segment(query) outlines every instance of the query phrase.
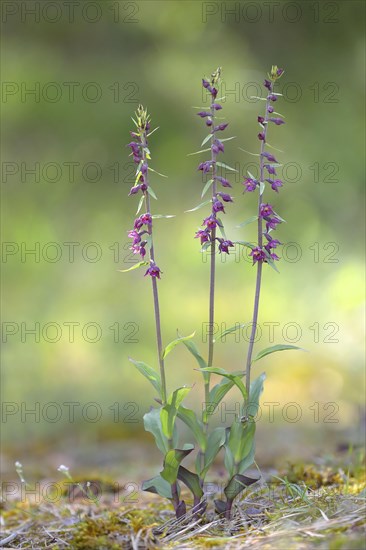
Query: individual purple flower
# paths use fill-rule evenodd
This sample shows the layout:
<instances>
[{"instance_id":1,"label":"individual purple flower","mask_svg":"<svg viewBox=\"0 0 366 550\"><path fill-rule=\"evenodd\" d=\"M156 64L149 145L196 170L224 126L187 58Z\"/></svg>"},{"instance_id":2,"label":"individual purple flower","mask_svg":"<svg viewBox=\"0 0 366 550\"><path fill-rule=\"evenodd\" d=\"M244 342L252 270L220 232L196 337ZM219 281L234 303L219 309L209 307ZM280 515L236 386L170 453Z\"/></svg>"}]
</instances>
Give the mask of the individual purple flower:
<instances>
[{"instance_id":1,"label":"individual purple flower","mask_svg":"<svg viewBox=\"0 0 366 550\"><path fill-rule=\"evenodd\" d=\"M140 190L141 186L142 185L136 185L138 186L134 186L130 189L129 196L136 194Z\"/></svg>"},{"instance_id":2,"label":"individual purple flower","mask_svg":"<svg viewBox=\"0 0 366 550\"><path fill-rule=\"evenodd\" d=\"M263 124L265 120L264 117L260 116L257 117L258 123Z\"/></svg>"},{"instance_id":3,"label":"individual purple flower","mask_svg":"<svg viewBox=\"0 0 366 550\"><path fill-rule=\"evenodd\" d=\"M221 105L217 103L213 103L212 106L215 110L220 110L222 109L222 105Z\"/></svg>"},{"instance_id":4,"label":"individual purple flower","mask_svg":"<svg viewBox=\"0 0 366 550\"><path fill-rule=\"evenodd\" d=\"M268 97L269 100L274 102L277 101L277 96L274 94L270 94Z\"/></svg>"},{"instance_id":5,"label":"individual purple flower","mask_svg":"<svg viewBox=\"0 0 366 550\"><path fill-rule=\"evenodd\" d=\"M145 213L140 216L140 218L143 224L150 225L152 224L152 217L150 213Z\"/></svg>"},{"instance_id":6,"label":"individual purple flower","mask_svg":"<svg viewBox=\"0 0 366 550\"><path fill-rule=\"evenodd\" d=\"M143 225L143 223L141 219L140 218L136 218L138 219L135 219L134 224L134 229L140 229Z\"/></svg>"},{"instance_id":7,"label":"individual purple flower","mask_svg":"<svg viewBox=\"0 0 366 550\"><path fill-rule=\"evenodd\" d=\"M213 212L217 213L219 212L223 212L225 213L224 207L222 203L218 200L214 200L212 208Z\"/></svg>"},{"instance_id":8,"label":"individual purple flower","mask_svg":"<svg viewBox=\"0 0 366 550\"><path fill-rule=\"evenodd\" d=\"M253 265L257 262L262 262L266 260L266 255L264 251L259 247L254 247L251 251L249 255L253 258Z\"/></svg>"},{"instance_id":9,"label":"individual purple flower","mask_svg":"<svg viewBox=\"0 0 366 550\"><path fill-rule=\"evenodd\" d=\"M258 139L261 141L265 141L265 134L264 132L260 132L258 135Z\"/></svg>"},{"instance_id":10,"label":"individual purple flower","mask_svg":"<svg viewBox=\"0 0 366 550\"><path fill-rule=\"evenodd\" d=\"M206 121L206 125L210 127L211 125L212 127L213 122L211 118L208 118Z\"/></svg>"},{"instance_id":11,"label":"individual purple flower","mask_svg":"<svg viewBox=\"0 0 366 550\"><path fill-rule=\"evenodd\" d=\"M267 89L271 91L272 89L272 85L271 81L270 81L267 79L264 80L264 85Z\"/></svg>"},{"instance_id":12,"label":"individual purple flower","mask_svg":"<svg viewBox=\"0 0 366 550\"><path fill-rule=\"evenodd\" d=\"M262 156L266 158L269 162L272 162L277 163L277 161L275 157L270 153L266 152L262 152L261 155Z\"/></svg>"},{"instance_id":13,"label":"individual purple flower","mask_svg":"<svg viewBox=\"0 0 366 550\"><path fill-rule=\"evenodd\" d=\"M266 235L266 237L268 240L268 242L266 246L264 247L267 249L274 249L278 247L281 243L280 241L276 239L272 239L270 235Z\"/></svg>"},{"instance_id":14,"label":"individual purple flower","mask_svg":"<svg viewBox=\"0 0 366 550\"><path fill-rule=\"evenodd\" d=\"M285 121L281 118L269 118L269 122L270 121L276 124L276 125L280 125L285 124Z\"/></svg>"},{"instance_id":15,"label":"individual purple flower","mask_svg":"<svg viewBox=\"0 0 366 550\"><path fill-rule=\"evenodd\" d=\"M206 89L210 87L210 84L206 79L202 79L202 84L205 89Z\"/></svg>"},{"instance_id":16,"label":"individual purple flower","mask_svg":"<svg viewBox=\"0 0 366 550\"><path fill-rule=\"evenodd\" d=\"M205 111L201 111L196 114L202 118L209 117L211 116L211 112Z\"/></svg>"},{"instance_id":17,"label":"individual purple flower","mask_svg":"<svg viewBox=\"0 0 366 550\"><path fill-rule=\"evenodd\" d=\"M257 186L257 181L251 178L246 178L243 183L246 189L246 191L251 192L255 190Z\"/></svg>"},{"instance_id":18,"label":"individual purple flower","mask_svg":"<svg viewBox=\"0 0 366 550\"><path fill-rule=\"evenodd\" d=\"M221 238L216 239L219 241L219 246L218 248L220 253L224 252L225 253L229 254L229 249L230 247L234 247L234 244L229 240L225 240Z\"/></svg>"},{"instance_id":19,"label":"individual purple flower","mask_svg":"<svg viewBox=\"0 0 366 550\"><path fill-rule=\"evenodd\" d=\"M270 229L276 229L277 225L281 223L281 220L276 217L272 217L274 218L269 218L266 223L266 229L267 233Z\"/></svg>"},{"instance_id":20,"label":"individual purple flower","mask_svg":"<svg viewBox=\"0 0 366 550\"><path fill-rule=\"evenodd\" d=\"M266 218L273 214L273 206L268 203L264 204L261 204L260 207L260 216L264 218Z\"/></svg>"},{"instance_id":21,"label":"individual purple flower","mask_svg":"<svg viewBox=\"0 0 366 550\"><path fill-rule=\"evenodd\" d=\"M137 244L141 242L141 237L137 230L132 230L128 232L128 237L133 239L133 244Z\"/></svg>"},{"instance_id":22,"label":"individual purple flower","mask_svg":"<svg viewBox=\"0 0 366 550\"><path fill-rule=\"evenodd\" d=\"M221 197L224 202L233 202L231 195L222 192L218 192L217 195Z\"/></svg>"},{"instance_id":23,"label":"individual purple flower","mask_svg":"<svg viewBox=\"0 0 366 550\"><path fill-rule=\"evenodd\" d=\"M215 139L213 144L211 147L212 152L216 154L217 154L220 152L224 152L224 146L222 142L219 139Z\"/></svg>"},{"instance_id":24,"label":"individual purple flower","mask_svg":"<svg viewBox=\"0 0 366 550\"><path fill-rule=\"evenodd\" d=\"M213 214L203 220L203 225L206 225L209 230L211 230L215 228L219 225L218 221L214 215Z\"/></svg>"},{"instance_id":25,"label":"individual purple flower","mask_svg":"<svg viewBox=\"0 0 366 550\"><path fill-rule=\"evenodd\" d=\"M272 113L274 112L274 108L272 106L268 106L267 111L268 113Z\"/></svg>"},{"instance_id":26,"label":"individual purple flower","mask_svg":"<svg viewBox=\"0 0 366 550\"><path fill-rule=\"evenodd\" d=\"M209 242L211 239L209 230L206 229L206 230L201 229L196 232L195 238L200 238L201 245L205 243L205 242Z\"/></svg>"},{"instance_id":27,"label":"individual purple flower","mask_svg":"<svg viewBox=\"0 0 366 550\"><path fill-rule=\"evenodd\" d=\"M282 76L283 72L284 74L284 69L282 68L277 68L276 74L278 78L279 77Z\"/></svg>"},{"instance_id":28,"label":"individual purple flower","mask_svg":"<svg viewBox=\"0 0 366 550\"><path fill-rule=\"evenodd\" d=\"M140 170L143 175L145 175L147 173L148 169L148 165L145 161L141 166Z\"/></svg>"},{"instance_id":29,"label":"individual purple flower","mask_svg":"<svg viewBox=\"0 0 366 550\"><path fill-rule=\"evenodd\" d=\"M224 187L232 187L230 183L226 178L219 176L215 176L214 179L218 181Z\"/></svg>"},{"instance_id":30,"label":"individual purple flower","mask_svg":"<svg viewBox=\"0 0 366 550\"><path fill-rule=\"evenodd\" d=\"M268 172L268 173L272 175L276 175L276 171L274 167L268 164L265 164L264 167Z\"/></svg>"},{"instance_id":31,"label":"individual purple flower","mask_svg":"<svg viewBox=\"0 0 366 550\"><path fill-rule=\"evenodd\" d=\"M156 278L160 279L160 275L161 271L159 267L154 263L152 263L152 264L147 270L145 274L145 276L148 275L152 277L152 278Z\"/></svg>"},{"instance_id":32,"label":"individual purple flower","mask_svg":"<svg viewBox=\"0 0 366 550\"><path fill-rule=\"evenodd\" d=\"M208 89L210 92L214 100L217 96L218 92L217 88L213 87L209 87Z\"/></svg>"},{"instance_id":33,"label":"individual purple flower","mask_svg":"<svg viewBox=\"0 0 366 550\"><path fill-rule=\"evenodd\" d=\"M266 180L271 184L271 188L278 193L278 188L282 187L283 185L282 180L278 179L273 180L269 179Z\"/></svg>"},{"instance_id":34,"label":"individual purple flower","mask_svg":"<svg viewBox=\"0 0 366 550\"><path fill-rule=\"evenodd\" d=\"M146 242L145 244L141 245L140 250L140 254L142 258L144 258L146 254L146 248L145 250Z\"/></svg>"},{"instance_id":35,"label":"individual purple flower","mask_svg":"<svg viewBox=\"0 0 366 550\"><path fill-rule=\"evenodd\" d=\"M228 124L229 123L222 123L217 126L215 126L214 131L223 131L227 128Z\"/></svg>"},{"instance_id":36,"label":"individual purple flower","mask_svg":"<svg viewBox=\"0 0 366 550\"><path fill-rule=\"evenodd\" d=\"M200 170L204 173L205 173L209 172L212 168L212 161L207 161L200 163L200 165L198 166L198 170Z\"/></svg>"}]
</instances>

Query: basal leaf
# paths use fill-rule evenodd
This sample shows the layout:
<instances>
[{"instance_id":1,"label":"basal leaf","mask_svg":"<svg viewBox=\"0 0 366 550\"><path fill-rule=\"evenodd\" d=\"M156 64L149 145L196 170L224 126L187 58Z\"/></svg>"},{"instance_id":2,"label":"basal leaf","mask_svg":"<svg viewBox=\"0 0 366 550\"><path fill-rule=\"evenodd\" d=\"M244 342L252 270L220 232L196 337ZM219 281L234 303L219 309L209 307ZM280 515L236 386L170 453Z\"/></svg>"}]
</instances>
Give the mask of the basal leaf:
<instances>
[{"instance_id":1,"label":"basal leaf","mask_svg":"<svg viewBox=\"0 0 366 550\"><path fill-rule=\"evenodd\" d=\"M140 361L136 361L130 357L129 360L133 363L140 373L148 379L157 391L160 397L162 396L162 390L161 385L160 374L155 371L155 370L145 363Z\"/></svg>"},{"instance_id":2,"label":"basal leaf","mask_svg":"<svg viewBox=\"0 0 366 550\"><path fill-rule=\"evenodd\" d=\"M182 466L179 466L178 473L178 479L184 483L192 493L196 499L200 500L203 496L203 491L200 484L200 480L197 474L191 472Z\"/></svg>"},{"instance_id":3,"label":"basal leaf","mask_svg":"<svg viewBox=\"0 0 366 550\"><path fill-rule=\"evenodd\" d=\"M165 498L172 499L172 495L171 486L168 482L159 475L151 479L144 481L141 488L145 491L160 495Z\"/></svg>"},{"instance_id":4,"label":"basal leaf","mask_svg":"<svg viewBox=\"0 0 366 550\"><path fill-rule=\"evenodd\" d=\"M204 457L204 463L202 471L200 473L201 477L205 478L206 474L221 448L223 447L226 438L225 431L225 427L216 427L210 434L208 438L206 451Z\"/></svg>"},{"instance_id":5,"label":"basal leaf","mask_svg":"<svg viewBox=\"0 0 366 550\"><path fill-rule=\"evenodd\" d=\"M166 356L179 344L193 338L195 334L195 332L194 331L191 335L187 336L180 337L174 340L167 345L163 351L162 357L164 360Z\"/></svg>"},{"instance_id":6,"label":"basal leaf","mask_svg":"<svg viewBox=\"0 0 366 550\"><path fill-rule=\"evenodd\" d=\"M161 417L161 409L155 408L152 407L149 412L145 414L143 418L145 430L153 434L156 444L159 449L164 455L168 452L169 448L168 440L163 431Z\"/></svg>"},{"instance_id":7,"label":"basal leaf","mask_svg":"<svg viewBox=\"0 0 366 550\"><path fill-rule=\"evenodd\" d=\"M167 452L165 456L164 463L164 467L160 474L162 478L169 482L167 483L173 484L177 479L179 466L183 459L194 449L194 445L185 445L185 449L172 449Z\"/></svg>"},{"instance_id":8,"label":"basal leaf","mask_svg":"<svg viewBox=\"0 0 366 550\"><path fill-rule=\"evenodd\" d=\"M226 444L232 453L235 465L239 465L247 456L250 456L253 451L254 443L255 428L256 426L254 421L246 421L242 422L240 419L236 419L231 426Z\"/></svg>"},{"instance_id":9,"label":"basal leaf","mask_svg":"<svg viewBox=\"0 0 366 550\"><path fill-rule=\"evenodd\" d=\"M235 474L230 480L228 484L224 490L224 492L228 500L231 501L235 499L243 490L259 480L259 478L251 478L247 476L240 474Z\"/></svg>"}]
</instances>

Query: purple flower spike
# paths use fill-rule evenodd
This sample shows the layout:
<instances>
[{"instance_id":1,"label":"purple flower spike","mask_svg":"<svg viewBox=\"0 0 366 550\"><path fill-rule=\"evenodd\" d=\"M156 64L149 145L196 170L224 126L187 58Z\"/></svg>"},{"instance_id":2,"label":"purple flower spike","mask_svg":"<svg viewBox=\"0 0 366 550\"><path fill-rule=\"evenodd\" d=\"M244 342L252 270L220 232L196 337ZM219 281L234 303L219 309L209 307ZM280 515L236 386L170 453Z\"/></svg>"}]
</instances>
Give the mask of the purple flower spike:
<instances>
[{"instance_id":1,"label":"purple flower spike","mask_svg":"<svg viewBox=\"0 0 366 550\"><path fill-rule=\"evenodd\" d=\"M145 274L145 276L148 275L154 278L156 278L160 279L160 275L161 271L157 265L156 264L152 264L147 270Z\"/></svg>"},{"instance_id":2,"label":"purple flower spike","mask_svg":"<svg viewBox=\"0 0 366 550\"><path fill-rule=\"evenodd\" d=\"M251 178L246 178L243 183L246 189L246 191L251 192L255 190L257 186L257 181Z\"/></svg>"},{"instance_id":3,"label":"purple flower spike","mask_svg":"<svg viewBox=\"0 0 366 550\"><path fill-rule=\"evenodd\" d=\"M252 249L249 255L252 256L253 260L253 265L257 262L262 262L266 260L266 255L264 251L259 247L256 247Z\"/></svg>"},{"instance_id":4,"label":"purple flower spike","mask_svg":"<svg viewBox=\"0 0 366 550\"><path fill-rule=\"evenodd\" d=\"M217 195L221 197L224 202L233 202L231 195L222 192L218 192Z\"/></svg>"},{"instance_id":5,"label":"purple flower spike","mask_svg":"<svg viewBox=\"0 0 366 550\"><path fill-rule=\"evenodd\" d=\"M234 244L229 240L225 240L220 238L218 239L219 243L219 247L218 248L220 253L224 252L225 253L229 254L229 247L234 247Z\"/></svg>"},{"instance_id":6,"label":"purple flower spike","mask_svg":"<svg viewBox=\"0 0 366 550\"><path fill-rule=\"evenodd\" d=\"M232 187L229 181L225 178L219 176L215 176L214 179L220 182L223 187Z\"/></svg>"},{"instance_id":7,"label":"purple flower spike","mask_svg":"<svg viewBox=\"0 0 366 550\"><path fill-rule=\"evenodd\" d=\"M272 162L277 163L277 161L275 157L270 153L266 152L262 152L261 155L262 156L266 158L269 162Z\"/></svg>"}]
</instances>

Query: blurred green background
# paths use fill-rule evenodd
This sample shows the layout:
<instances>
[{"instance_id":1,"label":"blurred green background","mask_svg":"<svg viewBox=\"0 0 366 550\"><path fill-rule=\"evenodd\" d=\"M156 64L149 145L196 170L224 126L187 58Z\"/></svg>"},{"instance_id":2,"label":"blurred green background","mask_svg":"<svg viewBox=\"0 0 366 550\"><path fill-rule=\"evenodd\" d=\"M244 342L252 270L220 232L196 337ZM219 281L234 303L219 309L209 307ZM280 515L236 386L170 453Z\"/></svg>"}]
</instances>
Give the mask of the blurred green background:
<instances>
[{"instance_id":1,"label":"blurred green background","mask_svg":"<svg viewBox=\"0 0 366 550\"><path fill-rule=\"evenodd\" d=\"M276 403L273 422L266 404L258 429L258 462L335 450L339 444L360 443L364 427L363 297L364 265L363 198L364 180L364 2L238 2L160 1L64 3L3 2L2 77L3 331L2 355L3 443L6 458L26 460L52 452L66 458L80 448L92 449L114 440L116 461L136 437L148 445L152 439L143 432L142 416L153 402L153 390L128 362L128 355L157 367L151 289L141 270L125 274L116 271L131 266L126 233L132 226L138 198L127 196L133 181L126 143L130 140L131 117L139 102L147 106L158 131L151 137L152 167L169 177L152 176L151 183L160 200L152 204L155 213L177 215L155 223L157 261L164 274L159 284L164 342L196 330L196 341L205 356L207 352L202 331L208 315L208 266L193 237L208 208L188 214L183 212L201 202L202 177L195 167L206 155L186 156L197 149L208 131L191 107L205 105L200 78L223 66L224 116L230 124L225 136L237 136L227 144L223 160L240 171L231 178L236 204L228 206L224 221L230 239L255 239L255 226L236 229L237 224L255 213L255 196L242 194L241 180L257 159L238 149L258 152L257 115L263 113L263 103L249 97L264 92L261 83L272 63L286 68L278 89L285 94L276 105L286 118L286 126L271 128L269 141L284 152L275 154L284 165L285 186L277 196L269 190L266 197L286 220L275 235L286 244L279 274L265 268L260 313L261 336L255 347L257 351L272 343L291 343L305 348L310 353L290 352L269 356L255 366L257 375L265 369L267 377L263 402ZM239 253L218 264L216 320L221 330L251 320L255 270ZM169 386L196 383L187 402L200 411L203 395L197 366L182 345L169 356L166 367ZM248 337L245 333L216 345L215 365L233 370L243 369ZM239 398L234 391L226 407L234 407ZM302 411L298 422L288 421L299 413L294 401ZM36 335L26 331L36 327Z\"/></svg>"}]
</instances>

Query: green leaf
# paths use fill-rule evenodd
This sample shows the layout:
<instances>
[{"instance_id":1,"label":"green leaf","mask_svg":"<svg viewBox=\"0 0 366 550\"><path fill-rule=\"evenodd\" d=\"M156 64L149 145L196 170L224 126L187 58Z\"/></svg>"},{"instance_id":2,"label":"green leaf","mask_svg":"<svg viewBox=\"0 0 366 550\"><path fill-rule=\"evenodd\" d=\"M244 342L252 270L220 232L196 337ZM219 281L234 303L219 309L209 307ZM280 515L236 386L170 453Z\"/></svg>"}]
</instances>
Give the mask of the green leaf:
<instances>
[{"instance_id":1,"label":"green leaf","mask_svg":"<svg viewBox=\"0 0 366 550\"><path fill-rule=\"evenodd\" d=\"M191 389L191 387L184 386L174 391L169 397L165 406L161 408L160 415L161 421L162 431L165 437L169 440L172 438L175 425L175 421L178 413L179 408L182 402Z\"/></svg>"},{"instance_id":2,"label":"green leaf","mask_svg":"<svg viewBox=\"0 0 366 550\"><path fill-rule=\"evenodd\" d=\"M202 370L207 367L207 363L206 362L200 354L194 342L190 340L186 341L182 341L185 346L195 358L198 363L201 370ZM203 373L204 381L207 382L209 378L209 374L208 374L203 371Z\"/></svg>"},{"instance_id":3,"label":"green leaf","mask_svg":"<svg viewBox=\"0 0 366 550\"><path fill-rule=\"evenodd\" d=\"M210 466L216 457L218 453L225 443L226 436L224 427L216 427L210 434L208 438L206 451L204 455L204 462L202 471L200 472L200 476L204 479Z\"/></svg>"},{"instance_id":4,"label":"green leaf","mask_svg":"<svg viewBox=\"0 0 366 550\"><path fill-rule=\"evenodd\" d=\"M193 434L201 450L205 452L207 442L206 441L206 435L205 435L202 422L198 419L194 411L184 407L181 405L178 410L177 417L185 423L189 428Z\"/></svg>"},{"instance_id":5,"label":"green leaf","mask_svg":"<svg viewBox=\"0 0 366 550\"><path fill-rule=\"evenodd\" d=\"M243 222L236 226L238 228L243 227L258 220L258 216L251 216L253 217L249 218Z\"/></svg>"},{"instance_id":6,"label":"green leaf","mask_svg":"<svg viewBox=\"0 0 366 550\"><path fill-rule=\"evenodd\" d=\"M179 466L182 461L187 455L191 453L194 448L194 445L186 444L184 449L172 449L167 452L165 456L164 463L164 468L160 473L161 477L167 481L171 484L175 483L177 479Z\"/></svg>"},{"instance_id":7,"label":"green leaf","mask_svg":"<svg viewBox=\"0 0 366 550\"><path fill-rule=\"evenodd\" d=\"M227 372L225 369L213 367L208 367L204 369L201 369L207 372L219 375L229 379L230 380L239 388L242 394L244 401L247 397L247 394L246 389L240 377L240 374L242 377L244 373L239 373L239 375L237 374Z\"/></svg>"},{"instance_id":8,"label":"green leaf","mask_svg":"<svg viewBox=\"0 0 366 550\"><path fill-rule=\"evenodd\" d=\"M236 139L236 136L231 136L233 137L230 137L222 139L220 137L220 141L223 142L229 141L233 139Z\"/></svg>"},{"instance_id":9,"label":"green leaf","mask_svg":"<svg viewBox=\"0 0 366 550\"><path fill-rule=\"evenodd\" d=\"M151 187L150 184L147 188L147 190L150 196L156 200L157 200L157 197L155 193Z\"/></svg>"},{"instance_id":10,"label":"green leaf","mask_svg":"<svg viewBox=\"0 0 366 550\"><path fill-rule=\"evenodd\" d=\"M230 334L248 325L248 323L244 324L242 324L236 323L234 326L227 329L220 334L219 339L221 339Z\"/></svg>"},{"instance_id":11,"label":"green leaf","mask_svg":"<svg viewBox=\"0 0 366 550\"><path fill-rule=\"evenodd\" d=\"M211 138L213 137L213 133L212 135L211 133L207 135L204 139L201 144L201 146L204 146L210 139Z\"/></svg>"},{"instance_id":12,"label":"green leaf","mask_svg":"<svg viewBox=\"0 0 366 550\"><path fill-rule=\"evenodd\" d=\"M211 150L211 148L206 148L208 149L205 149L191 153L186 156L191 156L202 153L207 152Z\"/></svg>"},{"instance_id":13,"label":"green leaf","mask_svg":"<svg viewBox=\"0 0 366 550\"><path fill-rule=\"evenodd\" d=\"M144 202L145 197L143 194L140 198L138 205L137 212L136 210L136 215L138 215L141 209Z\"/></svg>"},{"instance_id":14,"label":"green leaf","mask_svg":"<svg viewBox=\"0 0 366 550\"><path fill-rule=\"evenodd\" d=\"M163 174L158 172L150 167L148 167L148 170L155 173L160 176L163 177L167 178L169 176L167 176Z\"/></svg>"},{"instance_id":15,"label":"green leaf","mask_svg":"<svg viewBox=\"0 0 366 550\"><path fill-rule=\"evenodd\" d=\"M123 270L117 270L120 272L128 272L135 269L140 268L138 267L149 265L149 262L147 261L142 261L135 264L131 267L127 269Z\"/></svg>"},{"instance_id":16,"label":"green leaf","mask_svg":"<svg viewBox=\"0 0 366 550\"><path fill-rule=\"evenodd\" d=\"M233 381L232 380L226 381L228 380L224 378L222 381L211 388L209 395L210 404L215 405L216 408L218 405L222 400L231 388L235 385Z\"/></svg>"},{"instance_id":17,"label":"green leaf","mask_svg":"<svg viewBox=\"0 0 366 550\"><path fill-rule=\"evenodd\" d=\"M217 160L216 165L230 171L237 172L238 172L237 170L224 163L220 162L218 162Z\"/></svg>"},{"instance_id":18,"label":"green leaf","mask_svg":"<svg viewBox=\"0 0 366 550\"><path fill-rule=\"evenodd\" d=\"M203 244L201 250L201 252L205 252L208 248L212 246L212 242L208 241L204 243Z\"/></svg>"},{"instance_id":19,"label":"green leaf","mask_svg":"<svg viewBox=\"0 0 366 550\"><path fill-rule=\"evenodd\" d=\"M183 482L197 499L201 499L203 496L203 491L200 484L200 480L198 475L188 470L182 466L179 466L178 473L178 479Z\"/></svg>"},{"instance_id":20,"label":"green leaf","mask_svg":"<svg viewBox=\"0 0 366 550\"><path fill-rule=\"evenodd\" d=\"M265 182L262 182L261 180L259 188L260 195L262 195L265 189Z\"/></svg>"},{"instance_id":21,"label":"green leaf","mask_svg":"<svg viewBox=\"0 0 366 550\"><path fill-rule=\"evenodd\" d=\"M213 201L210 199L201 203L195 207L189 210L185 211L185 213L196 211L204 206L208 204Z\"/></svg>"},{"instance_id":22,"label":"green leaf","mask_svg":"<svg viewBox=\"0 0 366 550\"><path fill-rule=\"evenodd\" d=\"M145 430L153 434L157 446L161 452L165 455L169 449L169 445L167 437L164 435L162 426L161 415L162 409L154 408L152 407L149 412L145 414L143 418Z\"/></svg>"},{"instance_id":23,"label":"green leaf","mask_svg":"<svg viewBox=\"0 0 366 550\"><path fill-rule=\"evenodd\" d=\"M161 127L156 127L156 128L152 130L152 131L147 134L147 137L149 137L156 131Z\"/></svg>"},{"instance_id":24,"label":"green leaf","mask_svg":"<svg viewBox=\"0 0 366 550\"><path fill-rule=\"evenodd\" d=\"M151 479L144 481L141 488L145 491L160 495L165 498L172 499L172 493L170 484L164 479L159 475Z\"/></svg>"},{"instance_id":25,"label":"green leaf","mask_svg":"<svg viewBox=\"0 0 366 550\"><path fill-rule=\"evenodd\" d=\"M226 240L227 239L224 228L223 224L220 218L217 218L219 230L224 240Z\"/></svg>"},{"instance_id":26,"label":"green leaf","mask_svg":"<svg viewBox=\"0 0 366 550\"><path fill-rule=\"evenodd\" d=\"M203 189L201 196L202 199L203 197L206 193L214 181L215 180L211 179L207 181Z\"/></svg>"},{"instance_id":27,"label":"green leaf","mask_svg":"<svg viewBox=\"0 0 366 550\"><path fill-rule=\"evenodd\" d=\"M234 244L238 244L244 246L246 246L252 249L255 248L256 245L255 245L252 243L245 241L234 241L233 240Z\"/></svg>"},{"instance_id":28,"label":"green leaf","mask_svg":"<svg viewBox=\"0 0 366 550\"><path fill-rule=\"evenodd\" d=\"M162 392L160 376L155 370L145 363L140 361L136 361L129 357L129 361L131 361L143 376L148 379L157 391L160 397L162 396Z\"/></svg>"},{"instance_id":29,"label":"green leaf","mask_svg":"<svg viewBox=\"0 0 366 550\"><path fill-rule=\"evenodd\" d=\"M180 337L174 340L167 345L163 351L162 358L163 359L179 344L182 342L189 340L193 338L195 334L195 332L194 331L191 335L187 336Z\"/></svg>"},{"instance_id":30,"label":"green leaf","mask_svg":"<svg viewBox=\"0 0 366 550\"><path fill-rule=\"evenodd\" d=\"M283 344L281 344L277 345L271 346L259 352L253 360L253 362L257 361L262 358L268 355L279 351L290 350L298 350L305 351L305 350L301 348L296 346Z\"/></svg>"},{"instance_id":31,"label":"green leaf","mask_svg":"<svg viewBox=\"0 0 366 550\"><path fill-rule=\"evenodd\" d=\"M253 156L255 156L259 157L261 155L257 153L253 153L246 150L240 147L238 147L238 149L244 152Z\"/></svg>"},{"instance_id":32,"label":"green leaf","mask_svg":"<svg viewBox=\"0 0 366 550\"><path fill-rule=\"evenodd\" d=\"M250 391L247 408L245 412L246 416L250 417L254 417L258 414L259 404L260 397L263 391L263 384L266 377L265 373L263 373L253 381L250 386Z\"/></svg>"},{"instance_id":33,"label":"green leaf","mask_svg":"<svg viewBox=\"0 0 366 550\"><path fill-rule=\"evenodd\" d=\"M228 484L224 490L224 492L228 500L231 501L235 499L243 490L259 480L259 478L250 478L246 476L239 474L235 474L230 480Z\"/></svg>"},{"instance_id":34,"label":"green leaf","mask_svg":"<svg viewBox=\"0 0 366 550\"><path fill-rule=\"evenodd\" d=\"M242 422L239 418L232 423L226 445L231 451L235 465L239 465L242 461L253 453L255 429L256 425L254 421L246 421Z\"/></svg>"}]
</instances>

